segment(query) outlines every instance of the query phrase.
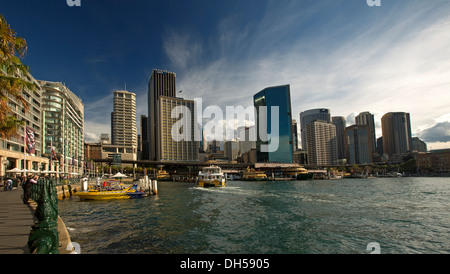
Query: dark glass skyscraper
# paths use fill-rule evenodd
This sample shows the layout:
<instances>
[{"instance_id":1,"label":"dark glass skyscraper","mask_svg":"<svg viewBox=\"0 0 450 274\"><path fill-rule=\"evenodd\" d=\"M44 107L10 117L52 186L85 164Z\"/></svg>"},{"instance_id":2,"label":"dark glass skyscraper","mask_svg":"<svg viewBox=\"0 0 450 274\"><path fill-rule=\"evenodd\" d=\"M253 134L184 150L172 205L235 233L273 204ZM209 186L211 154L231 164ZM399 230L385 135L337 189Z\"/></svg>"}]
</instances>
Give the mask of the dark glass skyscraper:
<instances>
[{"instance_id":1,"label":"dark glass skyscraper","mask_svg":"<svg viewBox=\"0 0 450 274\"><path fill-rule=\"evenodd\" d=\"M256 148L257 152L257 161L260 162L285 163L293 163L293 144L291 128L292 122L290 92L290 86L288 85L281 86L269 87L261 91L254 95L254 105L256 109L257 138ZM265 141L260 134L260 121L261 119L260 106L267 106L267 133L272 135L270 141ZM269 144L278 141L278 147L275 151L263 152L260 146ZM272 107L278 107L279 113L279 117L278 121L272 121L272 112L276 109L272 109ZM272 125L274 125L278 124L278 136L273 136ZM278 137L278 140L273 139Z\"/></svg>"}]
</instances>

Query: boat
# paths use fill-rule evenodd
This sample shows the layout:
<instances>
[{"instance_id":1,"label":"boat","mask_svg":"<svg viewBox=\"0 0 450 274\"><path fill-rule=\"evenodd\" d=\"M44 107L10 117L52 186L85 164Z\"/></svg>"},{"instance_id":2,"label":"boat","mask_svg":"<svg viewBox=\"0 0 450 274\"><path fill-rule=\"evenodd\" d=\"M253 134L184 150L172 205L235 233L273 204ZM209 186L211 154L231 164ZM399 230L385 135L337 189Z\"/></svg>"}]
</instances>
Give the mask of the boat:
<instances>
[{"instance_id":1,"label":"boat","mask_svg":"<svg viewBox=\"0 0 450 274\"><path fill-rule=\"evenodd\" d=\"M158 181L167 181L171 179L170 174L168 173L164 170L159 170L157 173L156 177Z\"/></svg>"},{"instance_id":2,"label":"boat","mask_svg":"<svg viewBox=\"0 0 450 274\"><path fill-rule=\"evenodd\" d=\"M91 188L87 191L83 191L74 193L74 195L79 197L80 199L89 200L119 200L136 198L140 198L144 196L144 192L137 190L137 185L133 185L125 189L116 189L106 190Z\"/></svg>"},{"instance_id":3,"label":"boat","mask_svg":"<svg viewBox=\"0 0 450 274\"><path fill-rule=\"evenodd\" d=\"M221 168L217 166L211 166L207 167L203 167L201 171L199 173L195 186L198 187L224 187L225 185L225 177L221 170Z\"/></svg>"},{"instance_id":4,"label":"boat","mask_svg":"<svg viewBox=\"0 0 450 274\"><path fill-rule=\"evenodd\" d=\"M292 178L296 178L298 180L306 180L313 179L314 175L313 173L309 173L307 169L306 169L302 166L294 166L296 167L291 167L284 170L284 175Z\"/></svg>"},{"instance_id":5,"label":"boat","mask_svg":"<svg viewBox=\"0 0 450 274\"><path fill-rule=\"evenodd\" d=\"M256 170L249 167L243 172L243 177L242 175L241 180L246 181L267 181L268 179L267 175L262 171L256 171Z\"/></svg>"}]
</instances>

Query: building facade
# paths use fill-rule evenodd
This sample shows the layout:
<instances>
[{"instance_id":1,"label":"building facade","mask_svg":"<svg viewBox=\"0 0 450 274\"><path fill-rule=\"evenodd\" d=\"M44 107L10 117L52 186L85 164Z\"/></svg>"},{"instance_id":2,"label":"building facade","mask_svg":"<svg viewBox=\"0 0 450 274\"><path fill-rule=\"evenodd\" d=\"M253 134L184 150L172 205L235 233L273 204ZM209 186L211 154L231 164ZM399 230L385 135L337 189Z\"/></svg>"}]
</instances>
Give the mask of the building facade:
<instances>
[{"instance_id":1,"label":"building facade","mask_svg":"<svg viewBox=\"0 0 450 274\"><path fill-rule=\"evenodd\" d=\"M417 137L413 137L412 140L412 151L415 152L422 152L426 153L428 151L427 148L427 144L421 140Z\"/></svg>"},{"instance_id":2,"label":"building facade","mask_svg":"<svg viewBox=\"0 0 450 274\"><path fill-rule=\"evenodd\" d=\"M314 165L319 166L336 165L337 163L338 157L336 139L336 127L332 124L328 122L320 120L316 120L307 124L306 130L307 134L307 143L306 145L307 149L308 165Z\"/></svg>"},{"instance_id":3,"label":"building facade","mask_svg":"<svg viewBox=\"0 0 450 274\"><path fill-rule=\"evenodd\" d=\"M426 153L419 153L415 156L418 173L450 173L450 151L446 150L440 152Z\"/></svg>"},{"instance_id":4,"label":"building facade","mask_svg":"<svg viewBox=\"0 0 450 274\"><path fill-rule=\"evenodd\" d=\"M112 144L116 145L132 147L137 148L137 137L136 114L136 94L131 92L122 90L123 91L116 91L114 92L112 120L112 125L111 138Z\"/></svg>"},{"instance_id":5,"label":"building facade","mask_svg":"<svg viewBox=\"0 0 450 274\"><path fill-rule=\"evenodd\" d=\"M260 130L258 130L256 143L257 159L258 162L289 163L293 163L293 155L294 147L292 137L292 123L290 91L290 85L285 85L281 86L270 87L263 90L254 95L254 105L256 108L256 123L258 129L261 127L261 118L264 122L260 107L267 107L266 125L267 133L263 132L264 136L262 136ZM275 140L277 137L278 147L275 151L266 152L261 149L263 145L267 145ZM271 107L278 107L279 113L279 121L272 121L272 110L276 110ZM271 126L276 123L278 127L279 132L278 136L274 136ZM271 133L271 140L267 141L269 133Z\"/></svg>"},{"instance_id":6,"label":"building facade","mask_svg":"<svg viewBox=\"0 0 450 274\"><path fill-rule=\"evenodd\" d=\"M149 150L149 160L155 160L161 156L157 153L158 149L157 135L160 133L156 131L157 123L161 120L159 116L159 112L157 110L157 105L161 96L176 98L176 74L165 70L154 69L150 78L148 88L148 128Z\"/></svg>"},{"instance_id":7,"label":"building facade","mask_svg":"<svg viewBox=\"0 0 450 274\"><path fill-rule=\"evenodd\" d=\"M159 119L155 125L155 129L157 133L155 140L156 144L155 153L156 151L156 161L187 162L198 161L199 153L199 142L194 140L194 136L197 124L195 120L194 113L195 108L193 100L186 100L179 98L160 96L158 100L157 108L157 116ZM174 136L173 131L174 127L177 127L176 123L180 123L184 122L183 127L181 127L182 132L178 132L181 136Z\"/></svg>"},{"instance_id":8,"label":"building facade","mask_svg":"<svg viewBox=\"0 0 450 274\"><path fill-rule=\"evenodd\" d=\"M372 163L372 149L369 143L370 135L371 133L369 127L366 125L353 125L345 129L346 150L346 154L347 160L349 164L367 164Z\"/></svg>"},{"instance_id":9,"label":"building facade","mask_svg":"<svg viewBox=\"0 0 450 274\"><path fill-rule=\"evenodd\" d=\"M365 125L367 126L369 142L369 149L370 147L372 158L375 153L377 153L377 141L376 137L375 126L374 115L369 112L362 112L357 116L355 117L355 121L356 125Z\"/></svg>"},{"instance_id":10,"label":"building facade","mask_svg":"<svg viewBox=\"0 0 450 274\"><path fill-rule=\"evenodd\" d=\"M148 129L148 119L146 115L141 115L140 120L140 146L141 155L140 160L149 160L149 148Z\"/></svg>"},{"instance_id":11,"label":"building facade","mask_svg":"<svg viewBox=\"0 0 450 274\"><path fill-rule=\"evenodd\" d=\"M63 172L70 175L79 174L83 174L84 158L84 105L81 99L62 83L58 82L43 81L39 80L43 93L42 107L44 113L43 117L44 133L44 150L46 157L50 158L51 170ZM57 159L53 159L55 155Z\"/></svg>"},{"instance_id":12,"label":"building facade","mask_svg":"<svg viewBox=\"0 0 450 274\"><path fill-rule=\"evenodd\" d=\"M25 81L35 84L35 89L31 90L26 87L21 91L23 98L29 106L27 111L24 107L22 103L17 101L14 97L8 95L8 105L11 111L11 115L15 116L17 120L24 121L24 127L19 128L16 136L11 137L7 139L0 139L0 176L6 176L6 171L14 168L32 170L48 170L49 164L49 159L44 156L43 146L44 136L42 103L43 91L38 82L31 74L22 75L17 73L14 77L18 77ZM27 154L27 139L32 138L33 143L32 151L29 149ZM6 70L0 66L2 75L7 75Z\"/></svg>"},{"instance_id":13,"label":"building facade","mask_svg":"<svg viewBox=\"0 0 450 274\"><path fill-rule=\"evenodd\" d=\"M307 151L307 125L311 122L318 120L323 121L330 123L331 123L331 118L330 109L321 108L319 109L313 109L305 111L300 113L300 130L302 149L306 151Z\"/></svg>"},{"instance_id":14,"label":"building facade","mask_svg":"<svg viewBox=\"0 0 450 274\"><path fill-rule=\"evenodd\" d=\"M228 159L230 160L228 161L236 161L238 156L239 156L239 142L235 141L225 141L224 146L224 157Z\"/></svg>"},{"instance_id":15,"label":"building facade","mask_svg":"<svg viewBox=\"0 0 450 274\"><path fill-rule=\"evenodd\" d=\"M337 145L338 159L346 159L345 135L346 121L344 117L340 116L334 116L336 117L332 117L332 124L335 125L336 129L336 141Z\"/></svg>"},{"instance_id":16,"label":"building facade","mask_svg":"<svg viewBox=\"0 0 450 274\"><path fill-rule=\"evenodd\" d=\"M412 151L412 141L410 119L410 114L402 112L391 112L384 115L381 120L383 143L383 152L389 155L389 157L396 154L403 154Z\"/></svg>"}]
</instances>

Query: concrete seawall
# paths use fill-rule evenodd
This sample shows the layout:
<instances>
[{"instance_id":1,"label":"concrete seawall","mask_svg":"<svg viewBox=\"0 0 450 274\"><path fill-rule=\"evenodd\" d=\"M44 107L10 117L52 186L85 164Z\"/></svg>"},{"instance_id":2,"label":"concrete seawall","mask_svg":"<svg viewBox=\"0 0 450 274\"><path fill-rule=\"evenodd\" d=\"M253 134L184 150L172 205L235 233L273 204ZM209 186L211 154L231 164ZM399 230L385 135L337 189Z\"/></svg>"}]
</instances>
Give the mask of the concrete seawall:
<instances>
[{"instance_id":1,"label":"concrete seawall","mask_svg":"<svg viewBox=\"0 0 450 274\"><path fill-rule=\"evenodd\" d=\"M72 241L71 243L70 235L62 219L58 216L57 226L58 226L59 237L59 241L61 245L59 249L60 254L69 254L74 251L72 250L67 250L68 247L72 246ZM61 187L63 186L58 186L57 189L58 199L61 200L65 198L67 198L71 196L69 189L70 189L72 193L79 191L79 187L75 186L70 186L70 188L66 185L67 186Z\"/></svg>"}]
</instances>

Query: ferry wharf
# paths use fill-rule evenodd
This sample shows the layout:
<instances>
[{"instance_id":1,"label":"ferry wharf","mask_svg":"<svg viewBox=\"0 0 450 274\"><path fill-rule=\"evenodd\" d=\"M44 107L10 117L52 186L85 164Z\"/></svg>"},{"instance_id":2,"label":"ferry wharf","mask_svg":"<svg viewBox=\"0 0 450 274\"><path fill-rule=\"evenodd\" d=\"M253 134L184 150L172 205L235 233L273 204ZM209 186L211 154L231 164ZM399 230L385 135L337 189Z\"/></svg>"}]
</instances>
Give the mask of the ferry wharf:
<instances>
[{"instance_id":1,"label":"ferry wharf","mask_svg":"<svg viewBox=\"0 0 450 274\"><path fill-rule=\"evenodd\" d=\"M0 254L30 254L27 244L32 226L37 220L34 214L37 206L36 202L30 200L30 204L23 204L23 191L19 186L10 191L4 191L2 186L0 193ZM72 252L72 250L67 251L67 247L71 242L70 237L64 224L60 217L58 217L57 224L57 228L59 236L59 241L60 245L58 249L61 254L68 254Z\"/></svg>"}]
</instances>

